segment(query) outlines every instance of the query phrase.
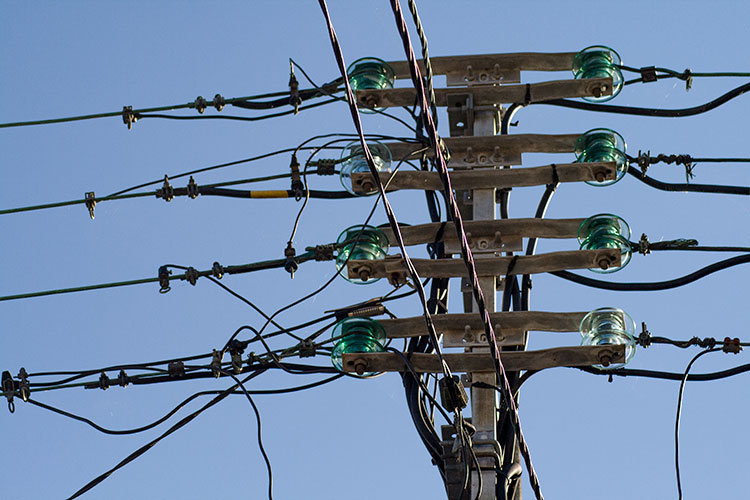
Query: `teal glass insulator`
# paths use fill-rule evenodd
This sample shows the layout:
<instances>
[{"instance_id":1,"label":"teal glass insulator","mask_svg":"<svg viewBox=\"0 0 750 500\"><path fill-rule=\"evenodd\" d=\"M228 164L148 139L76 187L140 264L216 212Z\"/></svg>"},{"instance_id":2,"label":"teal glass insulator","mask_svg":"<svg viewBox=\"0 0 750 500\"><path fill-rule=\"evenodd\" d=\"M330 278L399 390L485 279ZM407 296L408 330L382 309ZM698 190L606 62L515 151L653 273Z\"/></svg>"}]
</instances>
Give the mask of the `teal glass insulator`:
<instances>
[{"instance_id":1,"label":"teal glass insulator","mask_svg":"<svg viewBox=\"0 0 750 500\"><path fill-rule=\"evenodd\" d=\"M595 186L607 186L617 182L626 174L628 167L628 159L626 155L626 144L624 138L618 133L610 129L602 128L598 128L587 131L576 140L575 147L576 162L615 162L616 166L616 175L615 179L600 181L585 181L589 184Z\"/></svg>"},{"instance_id":2,"label":"teal glass insulator","mask_svg":"<svg viewBox=\"0 0 750 500\"><path fill-rule=\"evenodd\" d=\"M350 64L347 70L349 81L353 91L365 89L383 89L392 88L395 80L395 72L386 62L378 58L370 57L365 57L357 60Z\"/></svg>"},{"instance_id":3,"label":"teal glass insulator","mask_svg":"<svg viewBox=\"0 0 750 500\"><path fill-rule=\"evenodd\" d=\"M357 173L369 173L370 169L363 152L362 146L360 142L353 142L346 145L342 152L342 160L340 170L340 179L343 186L349 193L364 196L375 194L378 190L376 186L369 180L362 184L363 192L355 192L352 185L352 174ZM375 166L379 172L386 173L391 173L392 156L389 148L380 142L374 141L368 141L368 147L373 157Z\"/></svg>"},{"instance_id":4,"label":"teal glass insulator","mask_svg":"<svg viewBox=\"0 0 750 500\"><path fill-rule=\"evenodd\" d=\"M338 253L336 259L336 265L339 272L346 280L356 284L365 284L374 283L381 278L369 278L365 280L357 278L349 278L346 273L345 265L348 260L371 260L384 259L390 247L388 237L381 231L373 226L365 225L356 225L345 229L340 235L337 240Z\"/></svg>"},{"instance_id":5,"label":"teal glass insulator","mask_svg":"<svg viewBox=\"0 0 750 500\"><path fill-rule=\"evenodd\" d=\"M613 86L611 95L603 95L599 97L591 96L582 99L593 102L602 102L607 101L613 98L622 90L624 83L624 79L619 66L623 64L618 53L609 47L603 46L592 46L584 49L577 53L573 61L572 69L575 79L612 77Z\"/></svg>"},{"instance_id":6,"label":"teal glass insulator","mask_svg":"<svg viewBox=\"0 0 750 500\"><path fill-rule=\"evenodd\" d=\"M581 345L586 346L617 345L625 344L625 359L618 362L613 362L605 366L597 364L597 368L606 369L612 369L622 367L631 360L635 353L636 346L635 331L635 323L629 315L619 308L606 307L593 310L585 315L580 324L580 332L582 336Z\"/></svg>"},{"instance_id":7,"label":"teal glass insulator","mask_svg":"<svg viewBox=\"0 0 750 500\"><path fill-rule=\"evenodd\" d=\"M356 317L342 319L333 327L332 338L334 342L334 347L331 356L333 366L340 371L343 371L343 353L360 353L383 352L386 341L386 333L381 324L369 318ZM365 377L374 375L374 372L356 372L355 375Z\"/></svg>"},{"instance_id":8,"label":"teal glass insulator","mask_svg":"<svg viewBox=\"0 0 750 500\"><path fill-rule=\"evenodd\" d=\"M621 254L621 266L610 266L606 269L593 268L589 270L599 273L611 273L623 268L630 260L632 256L632 248L630 243L631 231L628 224L621 218L612 214L598 214L588 218L579 226L578 235L578 240L581 250L591 250L612 248L619 249Z\"/></svg>"}]
</instances>

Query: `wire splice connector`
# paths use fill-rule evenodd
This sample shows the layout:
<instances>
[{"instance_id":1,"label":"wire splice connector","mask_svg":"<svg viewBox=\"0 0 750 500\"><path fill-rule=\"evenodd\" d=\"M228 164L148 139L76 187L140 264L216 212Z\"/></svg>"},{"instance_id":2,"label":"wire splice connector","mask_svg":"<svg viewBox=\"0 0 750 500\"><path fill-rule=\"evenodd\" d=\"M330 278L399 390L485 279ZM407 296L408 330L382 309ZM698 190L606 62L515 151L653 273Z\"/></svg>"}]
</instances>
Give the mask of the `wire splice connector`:
<instances>
[{"instance_id":1,"label":"wire splice connector","mask_svg":"<svg viewBox=\"0 0 750 500\"><path fill-rule=\"evenodd\" d=\"M222 111L226 103L225 99L222 95L217 93L214 97L213 101L213 105L218 112Z\"/></svg>"},{"instance_id":2,"label":"wire splice connector","mask_svg":"<svg viewBox=\"0 0 750 500\"><path fill-rule=\"evenodd\" d=\"M203 114L207 106L207 101L202 96L198 96L194 102L191 107L193 107L200 113L198 114Z\"/></svg>"},{"instance_id":3,"label":"wire splice connector","mask_svg":"<svg viewBox=\"0 0 750 500\"><path fill-rule=\"evenodd\" d=\"M3 395L7 398L8 402L8 409L10 413L14 413L15 409L14 400L16 385L9 371L3 371L2 376L2 389Z\"/></svg>"},{"instance_id":4,"label":"wire splice connector","mask_svg":"<svg viewBox=\"0 0 750 500\"><path fill-rule=\"evenodd\" d=\"M296 251L292 245L292 241L289 241L284 251L284 253L286 260L284 268L290 275L293 280L294 274L298 269L298 264L295 260Z\"/></svg>"},{"instance_id":5,"label":"wire splice connector","mask_svg":"<svg viewBox=\"0 0 750 500\"><path fill-rule=\"evenodd\" d=\"M722 352L729 353L738 354L742 349L741 343L739 338L732 339L728 337L725 337L722 348Z\"/></svg>"},{"instance_id":6,"label":"wire splice connector","mask_svg":"<svg viewBox=\"0 0 750 500\"><path fill-rule=\"evenodd\" d=\"M303 103L299 93L299 83L294 74L294 65L290 59L290 76L289 83L290 93L289 104L294 107L294 115L298 114L300 104Z\"/></svg>"},{"instance_id":7,"label":"wire splice connector","mask_svg":"<svg viewBox=\"0 0 750 500\"><path fill-rule=\"evenodd\" d=\"M195 286L197 281L197 280L200 276L199 272L194 268L192 267L188 267L184 274L184 280L188 281L191 285Z\"/></svg>"},{"instance_id":8,"label":"wire splice connector","mask_svg":"<svg viewBox=\"0 0 750 500\"><path fill-rule=\"evenodd\" d=\"M167 202L170 202L174 197L174 189L169 182L168 175L165 174L163 186L155 192L155 197L163 199Z\"/></svg>"},{"instance_id":9,"label":"wire splice connector","mask_svg":"<svg viewBox=\"0 0 750 500\"><path fill-rule=\"evenodd\" d=\"M221 374L222 352L214 349L212 355L212 360L210 364L210 367L214 377L219 378Z\"/></svg>"},{"instance_id":10,"label":"wire splice connector","mask_svg":"<svg viewBox=\"0 0 750 500\"><path fill-rule=\"evenodd\" d=\"M94 209L96 205L96 199L95 192L85 192L85 205L87 208L91 219L94 220L95 216Z\"/></svg>"},{"instance_id":11,"label":"wire splice connector","mask_svg":"<svg viewBox=\"0 0 750 500\"><path fill-rule=\"evenodd\" d=\"M160 287L159 293L168 293L171 289L170 282L170 278L171 272L166 265L159 267L158 272L158 276Z\"/></svg>"},{"instance_id":12,"label":"wire splice connector","mask_svg":"<svg viewBox=\"0 0 750 500\"><path fill-rule=\"evenodd\" d=\"M18 376L19 380L19 392L20 396L24 402L27 402L30 396L30 388L28 380L28 374L24 367L20 368Z\"/></svg>"},{"instance_id":13,"label":"wire splice connector","mask_svg":"<svg viewBox=\"0 0 750 500\"><path fill-rule=\"evenodd\" d=\"M187 196L193 199L197 198L200 194L198 185L191 175L189 181L186 187Z\"/></svg>"},{"instance_id":14,"label":"wire splice connector","mask_svg":"<svg viewBox=\"0 0 750 500\"><path fill-rule=\"evenodd\" d=\"M136 122L138 118L134 112L132 106L124 106L122 113L123 123L127 126L128 130L132 130L132 125Z\"/></svg>"},{"instance_id":15,"label":"wire splice connector","mask_svg":"<svg viewBox=\"0 0 750 500\"><path fill-rule=\"evenodd\" d=\"M291 191L292 191L296 201L299 201L304 195L304 185L301 180L300 171L300 165L296 156L297 155L293 153L290 164L291 176Z\"/></svg>"}]
</instances>

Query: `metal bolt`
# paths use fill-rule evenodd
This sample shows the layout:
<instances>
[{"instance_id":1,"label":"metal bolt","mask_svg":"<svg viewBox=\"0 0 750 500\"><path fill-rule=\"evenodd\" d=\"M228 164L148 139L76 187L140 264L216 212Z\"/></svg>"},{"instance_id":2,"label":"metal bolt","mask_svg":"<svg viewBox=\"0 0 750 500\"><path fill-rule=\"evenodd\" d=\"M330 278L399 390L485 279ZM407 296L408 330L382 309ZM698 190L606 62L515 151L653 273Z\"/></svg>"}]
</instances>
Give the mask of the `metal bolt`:
<instances>
[{"instance_id":1,"label":"metal bolt","mask_svg":"<svg viewBox=\"0 0 750 500\"><path fill-rule=\"evenodd\" d=\"M596 172L595 173L595 178L597 182L604 182L606 179L606 171L600 170Z\"/></svg>"},{"instance_id":2,"label":"metal bolt","mask_svg":"<svg viewBox=\"0 0 750 500\"><path fill-rule=\"evenodd\" d=\"M363 281L368 281L371 275L370 270L367 268L360 268L358 272L358 274L359 278Z\"/></svg>"},{"instance_id":3,"label":"metal bolt","mask_svg":"<svg viewBox=\"0 0 750 500\"><path fill-rule=\"evenodd\" d=\"M368 180L365 180L361 182L360 186L364 192L370 192L375 190L375 187L372 181Z\"/></svg>"},{"instance_id":4,"label":"metal bolt","mask_svg":"<svg viewBox=\"0 0 750 500\"><path fill-rule=\"evenodd\" d=\"M598 260L597 265L603 270L609 269L608 268L610 263L608 258L604 257L603 257Z\"/></svg>"},{"instance_id":5,"label":"metal bolt","mask_svg":"<svg viewBox=\"0 0 750 500\"><path fill-rule=\"evenodd\" d=\"M373 95L368 95L365 99L364 101L365 105L369 108L373 108L377 107L378 103L378 99Z\"/></svg>"},{"instance_id":6,"label":"metal bolt","mask_svg":"<svg viewBox=\"0 0 750 500\"><path fill-rule=\"evenodd\" d=\"M605 367L607 367L611 364L611 360L612 361L610 356L606 354L604 354L599 357L600 364Z\"/></svg>"},{"instance_id":7,"label":"metal bolt","mask_svg":"<svg viewBox=\"0 0 750 500\"><path fill-rule=\"evenodd\" d=\"M364 359L360 358L357 358L353 363L354 369L356 373L360 376L364 374L367 368L367 363Z\"/></svg>"},{"instance_id":8,"label":"metal bolt","mask_svg":"<svg viewBox=\"0 0 750 500\"><path fill-rule=\"evenodd\" d=\"M480 239L477 244L479 249L487 249L489 246L489 242L486 240L484 239Z\"/></svg>"},{"instance_id":9,"label":"metal bolt","mask_svg":"<svg viewBox=\"0 0 750 500\"><path fill-rule=\"evenodd\" d=\"M480 157L478 158L480 163L487 163L488 159L486 155L483 154L478 156Z\"/></svg>"}]
</instances>

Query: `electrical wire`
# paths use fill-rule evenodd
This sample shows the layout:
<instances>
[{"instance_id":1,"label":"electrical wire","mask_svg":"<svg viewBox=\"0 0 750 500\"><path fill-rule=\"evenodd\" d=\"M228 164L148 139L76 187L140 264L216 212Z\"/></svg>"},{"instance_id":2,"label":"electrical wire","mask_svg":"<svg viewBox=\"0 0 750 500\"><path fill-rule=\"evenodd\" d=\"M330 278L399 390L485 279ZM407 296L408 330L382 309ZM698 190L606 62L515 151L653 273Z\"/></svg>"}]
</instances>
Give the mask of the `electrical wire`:
<instances>
[{"instance_id":1,"label":"electrical wire","mask_svg":"<svg viewBox=\"0 0 750 500\"><path fill-rule=\"evenodd\" d=\"M67 500L72 500L84 494L102 482L118 470L136 459L145 453L162 440L186 425L206 410L220 402L236 390L240 384L236 383L227 389L221 392L200 408L180 420L159 436L139 448L119 462L118 464L93 479L70 496ZM265 370L261 370L247 376L240 382L244 383L265 372Z\"/></svg>"},{"instance_id":2,"label":"electrical wire","mask_svg":"<svg viewBox=\"0 0 750 500\"><path fill-rule=\"evenodd\" d=\"M522 432L517 408L511 392L509 380L501 360L491 319L485 305L483 296L473 259L466 236L462 220L451 184L444 156L439 144L436 127L429 113L423 111L422 116L425 123L425 128L435 149L436 165L441 178L454 224L458 233L462 256L465 262L478 308L484 324L486 336L490 345L490 350L498 377L501 381L503 389L503 396L508 402L510 409L510 414L518 439L520 448L528 470L530 483L538 500L543 500L538 478L530 458L530 454ZM398 0L391 0L391 5L409 65L410 74L423 110L427 110L429 105L420 71L415 58L408 31ZM335 37L328 19L332 42ZM320 0L321 6L325 4L325 0Z\"/></svg>"},{"instance_id":3,"label":"electrical wire","mask_svg":"<svg viewBox=\"0 0 750 500\"><path fill-rule=\"evenodd\" d=\"M728 268L750 262L750 254L745 254L720 261L700 269L694 272L684 276L670 280L655 282L631 283L620 283L598 280L579 275L568 271L557 271L548 273L553 275L576 283L595 288L616 291L660 291L675 288L686 285L711 274Z\"/></svg>"},{"instance_id":4,"label":"electrical wire","mask_svg":"<svg viewBox=\"0 0 750 500\"><path fill-rule=\"evenodd\" d=\"M599 104L562 99L557 99L532 103L570 108L589 111L641 116L654 117L684 117L697 115L712 110L729 101L750 91L750 82L736 88L711 101L701 105L693 107L680 109L667 109L634 107Z\"/></svg>"},{"instance_id":5,"label":"electrical wire","mask_svg":"<svg viewBox=\"0 0 750 500\"><path fill-rule=\"evenodd\" d=\"M711 352L715 352L721 350L717 348L703 350L695 355L689 363L686 368L681 381L679 390L675 422L675 431L674 435L675 439L675 469L678 492L678 499L681 500L683 499L679 462L679 428L685 383L692 365L702 356Z\"/></svg>"},{"instance_id":6,"label":"electrical wire","mask_svg":"<svg viewBox=\"0 0 750 500\"><path fill-rule=\"evenodd\" d=\"M713 185L686 183L666 183L652 178L629 165L627 172L631 175L647 185L663 191L682 192L694 192L720 194L724 194L741 195L746 196L750 195L750 187L733 186Z\"/></svg>"},{"instance_id":7,"label":"electrical wire","mask_svg":"<svg viewBox=\"0 0 750 500\"><path fill-rule=\"evenodd\" d=\"M149 114L134 113L135 119L154 118L176 120L227 120L253 122L290 115L295 115L300 111L311 109L336 102L340 99L331 99L298 107L296 110L292 109L284 111L257 116L248 117L244 116L224 115L201 115L193 116L171 115L153 113Z\"/></svg>"}]
</instances>

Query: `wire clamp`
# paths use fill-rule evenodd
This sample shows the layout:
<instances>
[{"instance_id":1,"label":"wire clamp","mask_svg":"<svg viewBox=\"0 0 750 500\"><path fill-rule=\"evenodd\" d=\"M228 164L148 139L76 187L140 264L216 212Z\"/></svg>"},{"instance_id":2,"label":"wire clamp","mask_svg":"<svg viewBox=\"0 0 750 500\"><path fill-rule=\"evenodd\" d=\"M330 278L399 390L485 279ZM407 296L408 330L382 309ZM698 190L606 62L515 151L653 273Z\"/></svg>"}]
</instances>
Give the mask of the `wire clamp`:
<instances>
[{"instance_id":1,"label":"wire clamp","mask_svg":"<svg viewBox=\"0 0 750 500\"><path fill-rule=\"evenodd\" d=\"M119 386L124 388L128 386L131 380L130 378L122 368L119 373L117 378L117 382Z\"/></svg>"},{"instance_id":2,"label":"wire clamp","mask_svg":"<svg viewBox=\"0 0 750 500\"><path fill-rule=\"evenodd\" d=\"M199 187L193 177L194 176L190 176L190 178L186 188L187 194L192 200L198 197L200 193L199 191Z\"/></svg>"},{"instance_id":3,"label":"wire clamp","mask_svg":"<svg viewBox=\"0 0 750 500\"><path fill-rule=\"evenodd\" d=\"M107 376L105 372L101 372L98 382L98 387L103 390L107 390L110 386L110 380L108 376Z\"/></svg>"},{"instance_id":4,"label":"wire clamp","mask_svg":"<svg viewBox=\"0 0 750 500\"><path fill-rule=\"evenodd\" d=\"M290 60L290 76L289 83L290 93L289 104L294 107L294 115L298 114L300 104L303 102L299 94L299 83L294 73L294 65Z\"/></svg>"},{"instance_id":5,"label":"wire clamp","mask_svg":"<svg viewBox=\"0 0 750 500\"><path fill-rule=\"evenodd\" d=\"M195 286L197 281L197 280L200 276L199 272L194 268L192 267L188 267L184 274L184 280L188 281L191 285Z\"/></svg>"},{"instance_id":6,"label":"wire clamp","mask_svg":"<svg viewBox=\"0 0 750 500\"><path fill-rule=\"evenodd\" d=\"M163 294L169 292L171 289L170 282L170 278L171 272L166 265L164 265L159 267L158 272L158 278L160 286L159 292Z\"/></svg>"},{"instance_id":7,"label":"wire clamp","mask_svg":"<svg viewBox=\"0 0 750 500\"><path fill-rule=\"evenodd\" d=\"M692 87L693 79L691 70L688 67L681 76L678 77L686 82L686 91L689 91Z\"/></svg>"},{"instance_id":8,"label":"wire clamp","mask_svg":"<svg viewBox=\"0 0 750 500\"><path fill-rule=\"evenodd\" d=\"M127 126L128 130L132 130L132 125L136 122L138 118L134 112L132 106L124 106L122 113L123 123Z\"/></svg>"},{"instance_id":9,"label":"wire clamp","mask_svg":"<svg viewBox=\"0 0 750 500\"><path fill-rule=\"evenodd\" d=\"M162 188L158 189L155 194L156 197L164 199L167 203L174 199L174 189L170 184L167 174L164 177L164 182Z\"/></svg>"},{"instance_id":10,"label":"wire clamp","mask_svg":"<svg viewBox=\"0 0 750 500\"><path fill-rule=\"evenodd\" d=\"M222 279L224 275L225 271L223 266L218 262L214 262L212 266L212 276L213 276L218 279Z\"/></svg>"},{"instance_id":11,"label":"wire clamp","mask_svg":"<svg viewBox=\"0 0 750 500\"><path fill-rule=\"evenodd\" d=\"M210 364L210 368L215 378L219 378L221 374L222 356L222 352L214 349L212 356L212 360Z\"/></svg>"},{"instance_id":12,"label":"wire clamp","mask_svg":"<svg viewBox=\"0 0 750 500\"><path fill-rule=\"evenodd\" d=\"M30 388L28 380L28 374L23 366L19 371L18 377L20 382L19 383L19 392L20 396L24 402L27 402L30 396Z\"/></svg>"},{"instance_id":13,"label":"wire clamp","mask_svg":"<svg viewBox=\"0 0 750 500\"><path fill-rule=\"evenodd\" d=\"M169 377L174 378L181 377L185 375L185 371L184 362L180 360L176 360L178 361L173 361L169 362L167 368Z\"/></svg>"},{"instance_id":14,"label":"wire clamp","mask_svg":"<svg viewBox=\"0 0 750 500\"><path fill-rule=\"evenodd\" d=\"M194 102L191 107L193 107L200 113L198 114L203 114L205 110L207 107L207 101L202 96L198 96Z\"/></svg>"},{"instance_id":15,"label":"wire clamp","mask_svg":"<svg viewBox=\"0 0 750 500\"><path fill-rule=\"evenodd\" d=\"M722 351L726 353L730 353L737 354L742 350L742 346L740 344L740 339L738 338L730 339L729 337L725 337L723 344Z\"/></svg>"},{"instance_id":16,"label":"wire clamp","mask_svg":"<svg viewBox=\"0 0 750 500\"><path fill-rule=\"evenodd\" d=\"M638 245L638 252L645 256L651 253L650 247L650 243L646 234L644 233L643 233L640 238Z\"/></svg>"},{"instance_id":17,"label":"wire clamp","mask_svg":"<svg viewBox=\"0 0 750 500\"><path fill-rule=\"evenodd\" d=\"M335 174L335 166L337 161L333 159L321 159L317 161L317 169L316 174L322 176L329 176Z\"/></svg>"},{"instance_id":18,"label":"wire clamp","mask_svg":"<svg viewBox=\"0 0 750 500\"><path fill-rule=\"evenodd\" d=\"M645 348L649 347L652 341L651 337L651 333L648 331L646 323L642 321L642 329L636 340L637 344Z\"/></svg>"},{"instance_id":19,"label":"wire clamp","mask_svg":"<svg viewBox=\"0 0 750 500\"><path fill-rule=\"evenodd\" d=\"M3 395L7 398L8 402L8 409L10 413L14 413L15 409L14 400L16 385L9 371L3 371L2 376L2 387Z\"/></svg>"},{"instance_id":20,"label":"wire clamp","mask_svg":"<svg viewBox=\"0 0 750 500\"><path fill-rule=\"evenodd\" d=\"M647 67L643 67L639 69L640 75L641 75L642 83L646 83L653 82L657 81L658 77L657 75L655 66L651 66Z\"/></svg>"},{"instance_id":21,"label":"wire clamp","mask_svg":"<svg viewBox=\"0 0 750 500\"><path fill-rule=\"evenodd\" d=\"M233 370L236 375L242 373L243 369L242 353L244 352L244 345L240 342L235 339L229 345L229 351L231 359L231 365Z\"/></svg>"},{"instance_id":22,"label":"wire clamp","mask_svg":"<svg viewBox=\"0 0 750 500\"><path fill-rule=\"evenodd\" d=\"M295 260L296 251L292 245L292 241L289 241L284 251L284 253L286 260L284 268L290 275L293 280L294 274L298 269L298 264Z\"/></svg>"},{"instance_id":23,"label":"wire clamp","mask_svg":"<svg viewBox=\"0 0 750 500\"><path fill-rule=\"evenodd\" d=\"M213 105L218 112L221 112L225 106L226 102L223 96L222 95L217 93L214 97L213 101Z\"/></svg>"},{"instance_id":24,"label":"wire clamp","mask_svg":"<svg viewBox=\"0 0 750 500\"><path fill-rule=\"evenodd\" d=\"M468 403L468 397L465 389L460 379L456 374L449 377L444 377L439 380L439 386L442 406L447 409L454 411L460 410L466 407Z\"/></svg>"},{"instance_id":25,"label":"wire clamp","mask_svg":"<svg viewBox=\"0 0 750 500\"><path fill-rule=\"evenodd\" d=\"M301 180L299 167L301 167L297 159L296 154L293 154L291 160L290 164L291 176L291 190L297 202L304 196L304 191L305 191L303 182Z\"/></svg>"},{"instance_id":26,"label":"wire clamp","mask_svg":"<svg viewBox=\"0 0 750 500\"><path fill-rule=\"evenodd\" d=\"M650 150L644 153L640 149L636 161L641 170L643 174L647 174L646 173L648 169L651 164Z\"/></svg>"},{"instance_id":27,"label":"wire clamp","mask_svg":"<svg viewBox=\"0 0 750 500\"><path fill-rule=\"evenodd\" d=\"M94 220L95 216L94 209L97 203L95 194L92 190L92 192L85 192L85 205L87 208L91 219Z\"/></svg>"},{"instance_id":28,"label":"wire clamp","mask_svg":"<svg viewBox=\"0 0 750 500\"><path fill-rule=\"evenodd\" d=\"M316 348L315 344L312 339L303 339L298 346L299 350L299 358L314 357L316 354Z\"/></svg>"}]
</instances>

